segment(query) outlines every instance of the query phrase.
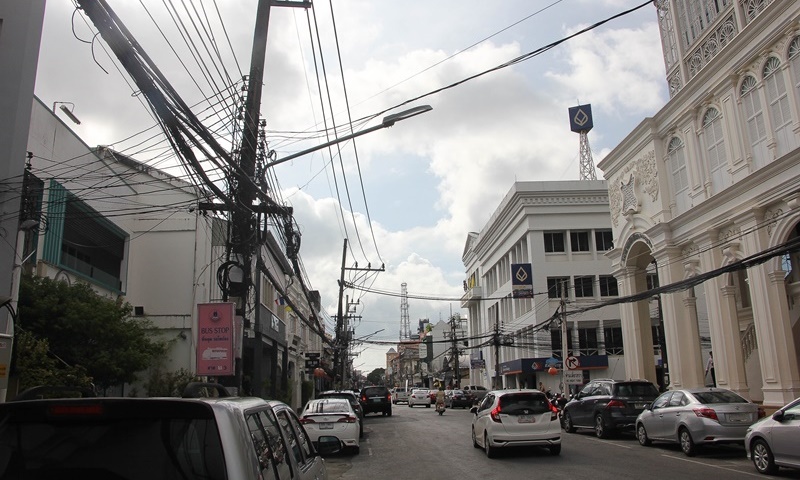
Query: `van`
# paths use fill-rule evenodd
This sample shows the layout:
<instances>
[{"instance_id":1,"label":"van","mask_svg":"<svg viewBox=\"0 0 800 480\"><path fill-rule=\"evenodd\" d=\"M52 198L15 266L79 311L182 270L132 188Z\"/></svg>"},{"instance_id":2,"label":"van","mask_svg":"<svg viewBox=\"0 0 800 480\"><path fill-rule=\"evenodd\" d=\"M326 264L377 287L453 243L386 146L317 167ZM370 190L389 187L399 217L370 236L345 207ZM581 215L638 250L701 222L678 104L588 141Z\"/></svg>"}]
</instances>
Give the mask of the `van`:
<instances>
[{"instance_id":1,"label":"van","mask_svg":"<svg viewBox=\"0 0 800 480\"><path fill-rule=\"evenodd\" d=\"M472 398L472 403L475 404L479 403L485 397L488 392L487 388L481 385L466 385L461 387L461 388L466 394Z\"/></svg>"},{"instance_id":2,"label":"van","mask_svg":"<svg viewBox=\"0 0 800 480\"><path fill-rule=\"evenodd\" d=\"M133 480L147 480L159 478L269 480L278 478L303 480L328 479L328 474L321 453L336 453L343 447L336 437L322 437L314 444L291 408L281 402L252 397L231 397L220 384L189 384L183 398L96 397L90 395L79 398L45 398L38 392L27 396L25 391L12 401L0 404L0 460L0 478L76 478L76 471L83 478L123 478ZM217 396L199 398L212 388Z\"/></svg>"}]
</instances>

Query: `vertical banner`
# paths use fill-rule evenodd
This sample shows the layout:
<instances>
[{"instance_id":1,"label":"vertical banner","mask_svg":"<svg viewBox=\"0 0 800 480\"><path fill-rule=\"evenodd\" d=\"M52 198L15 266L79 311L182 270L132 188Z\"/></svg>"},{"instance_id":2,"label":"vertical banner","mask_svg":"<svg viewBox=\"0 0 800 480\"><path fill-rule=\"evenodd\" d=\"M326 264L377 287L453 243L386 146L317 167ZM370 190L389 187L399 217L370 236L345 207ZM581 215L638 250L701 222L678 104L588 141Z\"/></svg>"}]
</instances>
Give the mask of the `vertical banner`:
<instances>
[{"instance_id":1,"label":"vertical banner","mask_svg":"<svg viewBox=\"0 0 800 480\"><path fill-rule=\"evenodd\" d=\"M513 298L533 298L532 267L528 262L527 264L511 264L512 282L512 294Z\"/></svg>"},{"instance_id":2,"label":"vertical banner","mask_svg":"<svg viewBox=\"0 0 800 480\"><path fill-rule=\"evenodd\" d=\"M198 337L196 355L196 374L200 376L235 376L234 363L234 303L208 303L206 304L198 304Z\"/></svg>"}]
</instances>

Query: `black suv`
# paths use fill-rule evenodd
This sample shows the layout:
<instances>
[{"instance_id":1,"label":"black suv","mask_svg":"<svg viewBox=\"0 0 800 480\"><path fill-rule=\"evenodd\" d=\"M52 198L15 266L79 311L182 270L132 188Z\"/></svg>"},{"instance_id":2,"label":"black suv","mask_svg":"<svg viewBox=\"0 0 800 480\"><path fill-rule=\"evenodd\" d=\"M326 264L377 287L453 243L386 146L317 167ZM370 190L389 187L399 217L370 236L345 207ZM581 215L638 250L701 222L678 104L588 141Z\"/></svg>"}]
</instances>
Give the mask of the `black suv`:
<instances>
[{"instance_id":1,"label":"black suv","mask_svg":"<svg viewBox=\"0 0 800 480\"><path fill-rule=\"evenodd\" d=\"M632 380L622 381L610 379L595 379L585 385L581 391L570 401L565 406L563 412L563 424L565 432L572 433L578 428L593 428L597 437L606 438L615 432L623 430L633 430L638 415L643 411L646 404L651 403L659 394L658 387L646 380Z\"/></svg>"},{"instance_id":2,"label":"black suv","mask_svg":"<svg viewBox=\"0 0 800 480\"><path fill-rule=\"evenodd\" d=\"M392 416L392 395L388 388L384 386L370 386L362 388L360 395L360 400L363 411L365 415L369 413L381 413L386 416Z\"/></svg>"}]
</instances>

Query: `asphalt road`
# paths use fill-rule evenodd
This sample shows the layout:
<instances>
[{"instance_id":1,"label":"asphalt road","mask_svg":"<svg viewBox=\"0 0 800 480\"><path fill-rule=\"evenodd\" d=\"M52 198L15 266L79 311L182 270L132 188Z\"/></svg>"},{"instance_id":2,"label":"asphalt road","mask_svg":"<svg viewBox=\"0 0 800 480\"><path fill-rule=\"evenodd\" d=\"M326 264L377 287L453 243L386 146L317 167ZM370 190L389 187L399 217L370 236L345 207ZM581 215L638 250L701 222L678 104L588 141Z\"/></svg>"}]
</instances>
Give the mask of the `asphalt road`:
<instances>
[{"instance_id":1,"label":"asphalt road","mask_svg":"<svg viewBox=\"0 0 800 480\"><path fill-rule=\"evenodd\" d=\"M471 440L471 415L467 410L449 409L440 417L433 408L413 407L402 404L393 406L393 416L387 417L371 414L366 417L360 455L339 455L327 458L329 480L372 479L496 479L509 480L537 478L579 480L621 480L628 479L709 480L786 478L800 480L800 471L783 469L775 478L758 474L750 461L746 459L743 447L731 445L705 448L696 457L686 457L677 445L655 444L650 447L641 447L632 433L601 441L588 431L571 434L562 432L562 453L554 457L545 449L516 449L504 452L497 459L488 459L482 450L473 448Z\"/></svg>"}]
</instances>

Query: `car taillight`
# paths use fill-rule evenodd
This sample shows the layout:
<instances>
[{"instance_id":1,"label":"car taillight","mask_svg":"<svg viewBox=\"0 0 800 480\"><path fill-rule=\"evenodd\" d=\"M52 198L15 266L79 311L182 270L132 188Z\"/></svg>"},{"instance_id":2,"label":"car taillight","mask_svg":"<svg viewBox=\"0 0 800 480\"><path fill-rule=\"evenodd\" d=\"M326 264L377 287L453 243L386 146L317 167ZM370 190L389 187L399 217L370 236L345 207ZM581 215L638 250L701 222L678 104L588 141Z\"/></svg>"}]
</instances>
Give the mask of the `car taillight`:
<instances>
[{"instance_id":1,"label":"car taillight","mask_svg":"<svg viewBox=\"0 0 800 480\"><path fill-rule=\"evenodd\" d=\"M367 398L366 395L362 395L361 397L361 401L365 403L367 402Z\"/></svg>"},{"instance_id":2,"label":"car taillight","mask_svg":"<svg viewBox=\"0 0 800 480\"><path fill-rule=\"evenodd\" d=\"M498 423L502 423L502 422L499 416L501 412L501 408L499 404L498 406L493 409L490 413L491 419L496 422Z\"/></svg>"},{"instance_id":3,"label":"car taillight","mask_svg":"<svg viewBox=\"0 0 800 480\"><path fill-rule=\"evenodd\" d=\"M301 424L307 424L316 423L312 418L302 417L304 418L300 418L299 420Z\"/></svg>"},{"instance_id":4,"label":"car taillight","mask_svg":"<svg viewBox=\"0 0 800 480\"><path fill-rule=\"evenodd\" d=\"M387 400L390 401L392 400L392 398L391 394L388 394L387 396Z\"/></svg>"},{"instance_id":5,"label":"car taillight","mask_svg":"<svg viewBox=\"0 0 800 480\"><path fill-rule=\"evenodd\" d=\"M558 408L550 402L548 402L551 413L551 419L549 420L553 421L558 420Z\"/></svg>"},{"instance_id":6,"label":"car taillight","mask_svg":"<svg viewBox=\"0 0 800 480\"><path fill-rule=\"evenodd\" d=\"M719 421L716 413L714 409L708 408L697 408L693 410L698 417L711 419L715 421Z\"/></svg>"},{"instance_id":7,"label":"car taillight","mask_svg":"<svg viewBox=\"0 0 800 480\"><path fill-rule=\"evenodd\" d=\"M338 423L354 423L356 422L356 418L351 416L347 416L347 417L340 418L337 422Z\"/></svg>"},{"instance_id":8,"label":"car taillight","mask_svg":"<svg viewBox=\"0 0 800 480\"><path fill-rule=\"evenodd\" d=\"M607 408L623 408L626 406L625 402L618 400L613 400L609 401L606 407Z\"/></svg>"}]
</instances>

